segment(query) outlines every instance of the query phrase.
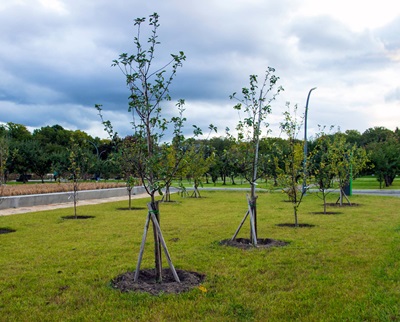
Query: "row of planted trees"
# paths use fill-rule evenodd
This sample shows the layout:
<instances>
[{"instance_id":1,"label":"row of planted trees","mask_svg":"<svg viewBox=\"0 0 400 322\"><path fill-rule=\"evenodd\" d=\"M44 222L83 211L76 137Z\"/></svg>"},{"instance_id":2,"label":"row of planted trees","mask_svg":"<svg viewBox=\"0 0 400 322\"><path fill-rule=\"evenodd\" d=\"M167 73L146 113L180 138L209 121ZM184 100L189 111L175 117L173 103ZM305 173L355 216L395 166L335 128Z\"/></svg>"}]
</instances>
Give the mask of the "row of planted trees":
<instances>
[{"instance_id":1,"label":"row of planted trees","mask_svg":"<svg viewBox=\"0 0 400 322\"><path fill-rule=\"evenodd\" d=\"M338 169L346 169L346 179L349 175L349 165L367 161L364 148L351 148L342 141L343 136L336 135L330 137L342 139L327 140L328 136L321 132L320 136L316 141L315 152L310 155L308 165L303 162L302 144L296 137L301 123L290 110L290 103L280 127L288 139L262 140L262 134L268 126L266 120L271 111L271 104L283 89L278 83L279 78L275 74L275 70L269 67L261 81L256 74L250 76L249 86L242 88L241 92L232 94L230 98L238 101L234 108L244 115L236 127L237 137L230 134L224 139L199 140L195 137L202 133L198 127L194 126L193 138L187 139L183 137L184 115L184 101L180 99L176 105L177 116L167 119L163 108L173 106L170 102L169 89L178 69L186 58L183 52L171 55L171 60L164 65L154 64L154 54L159 43L157 33L159 26L159 16L155 13L149 17L150 35L145 45L141 40L141 35L145 18L136 19L137 34L134 40L136 51L132 54L122 53L113 65L119 68L125 77L129 93L129 110L132 114L133 135L128 144L123 144L120 151L129 160L131 176L138 177L150 197L143 235L134 277L136 283L139 278L142 258L150 224L153 230L156 282L163 282L162 255L163 250L176 282L180 281L167 248L160 225L160 195L165 187L167 201L173 178L192 177L194 185L194 196L199 196L198 186L206 173L214 183L220 175L225 182L227 176L233 179L239 175L248 181L250 187L247 199L247 211L232 239L236 238L244 222L249 218L251 230L250 241L256 247L259 240L257 230L257 203L256 184L260 178L272 178L273 184L284 188L294 206L295 217L297 222L297 209L305 192L301 187L300 179L306 180L305 173L308 168L308 177L315 179L315 186L324 192L332 188L333 183L343 178ZM103 123L111 138L116 137L109 121L103 119L101 104L96 106ZM322 180L322 163L331 160L331 167L323 172L330 181ZM161 143L168 128L173 138L169 143ZM356 175L358 170L353 165L353 171ZM210 131L217 130L210 124ZM217 148L212 143L223 145Z\"/></svg>"},{"instance_id":2,"label":"row of planted trees","mask_svg":"<svg viewBox=\"0 0 400 322\"><path fill-rule=\"evenodd\" d=\"M269 67L261 80L255 75L250 76L249 86L243 88L239 94L233 93L230 98L238 101L234 108L244 115L236 127L237 138L228 132L228 137L223 139L199 140L195 138L203 132L195 125L192 139L186 139L183 134L183 128L186 120L184 116L184 101L180 100L175 104L177 115L168 119L165 115L172 115L171 111L165 112L162 108L175 106L170 103L169 87L186 58L183 52L171 55L170 61L163 65L156 64L154 60L156 49L159 44L157 32L159 27L159 17L155 12L148 20L150 29L147 44L142 42L141 36L146 18L139 18L134 21L138 32L134 38L135 52L131 54L123 53L112 63L124 74L129 92L129 110L132 114L133 136L119 140L109 121L103 119L101 105L95 105L110 136L109 147L114 151L118 166L125 177L129 187L139 183L143 185L150 198L134 279L138 282L143 254L150 224L153 230L156 281L161 282L163 277L162 254L163 251L176 281L179 282L179 277L173 265L160 225L160 196L164 190L168 191L174 179L190 177L193 181L194 189L193 196L199 196L199 187L205 174L215 182L219 176L224 182L228 176L233 180L239 175L247 181L250 187L245 215L232 239L236 237L245 221L249 218L251 229L250 242L256 247L258 242L257 221L257 202L256 185L259 178L268 178L275 185L283 188L293 205L297 224L297 209L306 191L300 187L302 180L308 179L308 184L322 192L323 197L338 181L341 192L351 169L355 176L367 163L365 148L349 144L344 135L332 135L321 132L316 139L307 163L303 161L302 144L296 137L301 124L301 116L298 120L288 104L281 127L282 131L286 135L285 139L262 139L262 134L267 128L267 117L271 112L271 104L283 89L278 84L279 78L275 74L275 70ZM172 133L172 139L165 144L165 133ZM220 144L223 148L213 146L213 143ZM210 131L216 130L214 126L210 125ZM96 148L98 157L102 153ZM69 155L73 160L75 152ZM83 173L80 166L79 173Z\"/></svg>"}]
</instances>

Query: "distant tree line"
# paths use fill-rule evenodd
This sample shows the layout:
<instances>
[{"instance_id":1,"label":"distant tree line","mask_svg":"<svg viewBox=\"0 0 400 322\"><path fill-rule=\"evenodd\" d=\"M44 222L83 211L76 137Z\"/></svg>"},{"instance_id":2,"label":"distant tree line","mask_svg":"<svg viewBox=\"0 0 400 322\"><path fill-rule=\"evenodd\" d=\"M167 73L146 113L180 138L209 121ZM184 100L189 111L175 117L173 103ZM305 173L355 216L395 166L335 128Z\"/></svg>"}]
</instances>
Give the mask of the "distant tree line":
<instances>
[{"instance_id":1,"label":"distant tree line","mask_svg":"<svg viewBox=\"0 0 400 322\"><path fill-rule=\"evenodd\" d=\"M71 150L79 148L78 159L73 161L78 163L82 180L120 178L132 184L137 184L134 163L136 139L130 135L124 138L102 139L91 136L80 130L70 131L59 125L47 126L34 130L32 134L23 124L8 123L0 126L0 176L1 184L16 178L26 182L31 174L43 180L50 174L54 180L69 179L71 175ZM373 127L362 133L356 130L326 134L322 132L308 142L309 157L312 162L309 166L309 175L315 177L317 168L320 175L322 168L333 162L333 155L317 156L316 151L323 151L321 141L334 142L336 137L341 137L344 144L365 150L368 161L359 174L375 175L381 186L390 186L400 171L400 133L399 128L393 131L383 127ZM185 179L192 180L196 188L204 183L235 183L246 175L247 167L242 147L243 143L230 137L215 137L205 140L187 140L187 152L181 167L176 172L176 180ZM288 139L273 137L262 137L260 141L260 149L258 165L262 177L277 185L285 165L285 159L293 143ZM176 153L172 145L165 144L159 148L165 149L165 161L173 164Z\"/></svg>"}]
</instances>

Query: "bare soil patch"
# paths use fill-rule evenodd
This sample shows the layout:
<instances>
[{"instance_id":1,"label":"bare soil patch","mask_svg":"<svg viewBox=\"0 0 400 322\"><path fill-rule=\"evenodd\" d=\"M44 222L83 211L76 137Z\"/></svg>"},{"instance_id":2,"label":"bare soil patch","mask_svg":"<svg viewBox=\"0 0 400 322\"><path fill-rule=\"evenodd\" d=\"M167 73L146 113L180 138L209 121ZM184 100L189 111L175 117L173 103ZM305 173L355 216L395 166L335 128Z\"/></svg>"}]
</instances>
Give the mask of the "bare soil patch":
<instances>
[{"instance_id":1,"label":"bare soil patch","mask_svg":"<svg viewBox=\"0 0 400 322\"><path fill-rule=\"evenodd\" d=\"M240 248L241 249L246 249L255 248L252 244L250 240L251 239L243 238L237 238L233 240L229 239L223 240L219 243L223 245ZM257 239L257 248L261 248L280 247L285 246L289 244L289 242L283 241L266 238L264 239Z\"/></svg>"},{"instance_id":2,"label":"bare soil patch","mask_svg":"<svg viewBox=\"0 0 400 322\"><path fill-rule=\"evenodd\" d=\"M167 294L177 294L188 291L199 286L205 280L205 275L200 273L181 270L176 270L178 276L181 282L180 283L176 282L170 269L163 269L162 274L163 283L157 283L155 277L155 270L153 269L140 270L139 278L137 283L134 282L134 276L135 272L127 272L118 276L111 281L111 286L116 289L120 290L122 292L145 292L152 295Z\"/></svg>"}]
</instances>

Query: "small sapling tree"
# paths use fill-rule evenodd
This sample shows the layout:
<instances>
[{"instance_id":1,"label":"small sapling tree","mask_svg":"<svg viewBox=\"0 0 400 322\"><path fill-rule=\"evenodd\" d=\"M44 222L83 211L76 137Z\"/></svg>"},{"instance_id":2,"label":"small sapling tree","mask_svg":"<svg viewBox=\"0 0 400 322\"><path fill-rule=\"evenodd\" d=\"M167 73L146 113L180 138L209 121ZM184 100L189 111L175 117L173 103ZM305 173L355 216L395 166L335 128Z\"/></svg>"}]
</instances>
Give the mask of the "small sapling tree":
<instances>
[{"instance_id":1,"label":"small sapling tree","mask_svg":"<svg viewBox=\"0 0 400 322\"><path fill-rule=\"evenodd\" d=\"M308 173L310 173L310 178L312 181L314 186L318 188L317 196L323 200L324 210L324 214L326 214L327 208L327 204L326 199L329 193L331 193L334 186L334 181L336 170L332 162L332 146L333 136L328 134L324 132L324 128L320 129L315 141L315 145L310 155L310 162L308 162Z\"/></svg>"},{"instance_id":2,"label":"small sapling tree","mask_svg":"<svg viewBox=\"0 0 400 322\"><path fill-rule=\"evenodd\" d=\"M359 147L355 144L351 144L346 141L346 136L342 133L336 133L330 150L331 152L331 161L335 171L335 177L338 183L340 195L337 201L342 207L344 198L351 206L351 203L344 191L345 187L349 185L351 180L357 176L367 165L368 157L364 148Z\"/></svg>"},{"instance_id":3,"label":"small sapling tree","mask_svg":"<svg viewBox=\"0 0 400 322\"><path fill-rule=\"evenodd\" d=\"M294 217L294 223L295 227L298 227L298 209L305 193L303 190L299 181L303 176L303 145L297 138L297 136L303 123L303 117L298 118L297 111L297 106L296 104L291 112L290 103L286 103L287 109L283 114L284 116L284 121L279 124L282 132L286 134L288 142L288 148L287 153L283 153L278 157L283 160L284 168L279 168L278 158L275 158L276 166L278 170L277 183L287 195L289 200L292 204Z\"/></svg>"},{"instance_id":4,"label":"small sapling tree","mask_svg":"<svg viewBox=\"0 0 400 322\"><path fill-rule=\"evenodd\" d=\"M212 165L215 161L215 156L213 152L207 153L209 149L204 142L192 141L192 143L189 147L184 160L184 172L187 178L193 179L193 192L191 197L197 198L201 198L200 192L198 188L203 186L203 178Z\"/></svg>"},{"instance_id":5,"label":"small sapling tree","mask_svg":"<svg viewBox=\"0 0 400 322\"><path fill-rule=\"evenodd\" d=\"M259 165L259 145L262 132L262 124L267 127L266 118L271 112L271 103L283 89L280 85L276 90L277 83L279 79L275 74L275 69L269 66L262 81L260 81L257 75L250 75L249 80L250 86L242 88L241 95L237 95L237 93L233 93L230 98L239 101L234 107L236 111L244 113L245 117L239 121L236 128L238 133L237 141L239 143L243 174L245 179L249 182L251 190L248 198L248 209L240 225L232 238L234 241L247 217L250 216L250 240L253 246L257 246L257 207L256 182L260 177L258 169Z\"/></svg>"},{"instance_id":6,"label":"small sapling tree","mask_svg":"<svg viewBox=\"0 0 400 322\"><path fill-rule=\"evenodd\" d=\"M142 41L142 28L147 18L137 18L134 25L137 29L137 34L134 38L135 53L131 54L123 53L113 62L113 66L118 67L125 76L127 86L130 92L129 101L129 111L133 116L132 125L135 139L134 156L136 172L150 198L147 217L134 277L135 282L139 280L140 268L150 221L153 227L155 268L156 281L162 283L162 249L163 249L171 271L176 281L180 282L167 248L160 226L160 216L159 201L156 194L162 194L162 190L168 178L173 177L178 169L181 158L176 158L176 165L164 167L168 149L161 148L162 139L167 130L173 128L172 135L178 148L182 146L183 141L182 128L185 119L181 116L184 110L184 101L180 99L176 105L179 112L178 116L167 119L165 115L172 115L172 110L165 112L165 108L171 108L169 88L172 83L178 69L186 58L183 52L172 54L170 60L164 65L158 65L155 61L155 53L159 44L157 32L159 27L159 15L155 13L149 16L148 25L151 30L146 46ZM101 104L96 106L101 117ZM110 122L102 122L109 129ZM195 127L196 135L202 132Z\"/></svg>"},{"instance_id":7,"label":"small sapling tree","mask_svg":"<svg viewBox=\"0 0 400 322\"><path fill-rule=\"evenodd\" d=\"M87 161L87 157L80 146L72 137L69 150L69 165L68 169L69 171L70 179L72 183L73 190L72 195L74 206L74 216L76 220L78 218L77 209L79 185L82 173L82 169Z\"/></svg>"}]
</instances>

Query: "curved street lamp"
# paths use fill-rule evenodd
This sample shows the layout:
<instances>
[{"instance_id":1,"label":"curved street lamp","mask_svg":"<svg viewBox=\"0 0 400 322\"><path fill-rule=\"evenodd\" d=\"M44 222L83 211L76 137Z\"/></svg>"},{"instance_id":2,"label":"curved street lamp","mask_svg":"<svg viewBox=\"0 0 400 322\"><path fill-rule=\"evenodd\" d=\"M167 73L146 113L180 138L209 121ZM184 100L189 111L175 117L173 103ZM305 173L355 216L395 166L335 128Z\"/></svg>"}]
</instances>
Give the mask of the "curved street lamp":
<instances>
[{"instance_id":1,"label":"curved street lamp","mask_svg":"<svg viewBox=\"0 0 400 322\"><path fill-rule=\"evenodd\" d=\"M308 107L310 96L312 91L316 89L318 87L313 87L315 88L311 88L308 94L306 103L305 112L304 132L304 152L303 171L303 182L302 193L305 194L307 189L306 179L307 177L307 130L307 123Z\"/></svg>"}]
</instances>

